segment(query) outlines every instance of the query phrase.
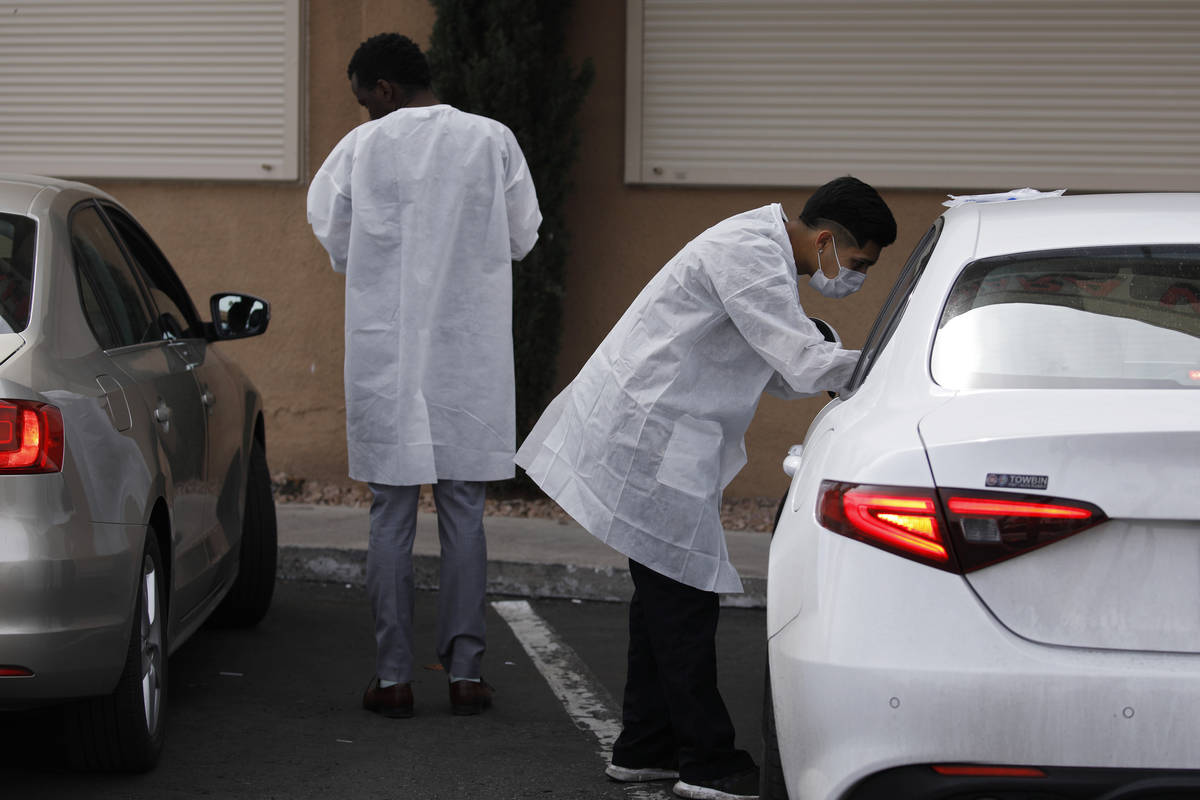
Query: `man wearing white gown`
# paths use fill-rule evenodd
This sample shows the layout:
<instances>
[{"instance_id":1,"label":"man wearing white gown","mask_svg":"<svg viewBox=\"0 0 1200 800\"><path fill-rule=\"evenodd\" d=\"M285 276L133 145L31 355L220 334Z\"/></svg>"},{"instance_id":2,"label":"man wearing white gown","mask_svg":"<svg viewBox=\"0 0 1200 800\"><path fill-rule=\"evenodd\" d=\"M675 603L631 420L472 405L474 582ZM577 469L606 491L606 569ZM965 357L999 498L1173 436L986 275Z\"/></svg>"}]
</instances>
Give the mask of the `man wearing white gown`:
<instances>
[{"instance_id":1,"label":"man wearing white gown","mask_svg":"<svg viewBox=\"0 0 1200 800\"><path fill-rule=\"evenodd\" d=\"M630 609L630 640L622 731L607 772L615 780L635 781L679 778L674 791L686 797L722 800L757 796L758 771L749 754L734 747L734 730L716 685L715 649L719 593L741 593L742 584L728 557L720 517L721 492L746 461L743 436L764 390L789 398L844 388L859 356L825 340L799 304L798 275L826 296L843 297L860 287L868 269L896 236L895 218L873 188L849 176L828 183L811 196L797 220L790 220L778 203L740 214L713 226L684 247L646 286L568 387L551 403L517 454L517 464L587 530L629 558L635 590Z\"/></svg>"},{"instance_id":2,"label":"man wearing white gown","mask_svg":"<svg viewBox=\"0 0 1200 800\"><path fill-rule=\"evenodd\" d=\"M486 550L482 521L485 482L512 477L515 442L511 261L522 259L534 245L541 216L531 175L513 133L501 123L439 103L432 90L428 63L416 44L400 34L379 34L361 44L348 65L351 89L371 118L341 139L314 177L308 195L308 220L336 270L345 274L345 388L350 478L368 482L374 494L366 575L378 639L376 672L363 697L364 708L397 718L412 715L412 549L420 485L432 484L438 515L441 557L437 650L450 682L450 705L455 714L474 714L491 704L492 688L482 679Z\"/></svg>"}]
</instances>

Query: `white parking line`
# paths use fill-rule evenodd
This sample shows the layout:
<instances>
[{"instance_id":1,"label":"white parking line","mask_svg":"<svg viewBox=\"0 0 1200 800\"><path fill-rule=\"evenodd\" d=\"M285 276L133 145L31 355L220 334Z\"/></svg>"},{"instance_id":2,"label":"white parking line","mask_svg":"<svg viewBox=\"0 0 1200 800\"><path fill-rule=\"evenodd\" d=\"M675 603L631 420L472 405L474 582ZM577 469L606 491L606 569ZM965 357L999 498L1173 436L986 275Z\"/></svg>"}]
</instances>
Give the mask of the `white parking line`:
<instances>
[{"instance_id":1,"label":"white parking line","mask_svg":"<svg viewBox=\"0 0 1200 800\"><path fill-rule=\"evenodd\" d=\"M513 601L493 601L492 606L509 625L517 639L577 727L594 735L600 746L598 753L604 765L610 763L612 746L621 731L619 710L611 697L572 648L535 612L526 600ZM635 800L665 800L672 795L644 785L626 785L626 796Z\"/></svg>"}]
</instances>

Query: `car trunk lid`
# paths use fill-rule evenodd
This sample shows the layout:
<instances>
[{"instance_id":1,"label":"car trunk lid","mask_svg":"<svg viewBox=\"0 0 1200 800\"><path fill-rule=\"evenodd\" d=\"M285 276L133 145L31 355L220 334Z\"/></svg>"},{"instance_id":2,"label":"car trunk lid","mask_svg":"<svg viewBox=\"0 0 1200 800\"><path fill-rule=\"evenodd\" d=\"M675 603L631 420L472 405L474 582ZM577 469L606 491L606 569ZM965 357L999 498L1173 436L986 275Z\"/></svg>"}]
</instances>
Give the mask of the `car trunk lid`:
<instances>
[{"instance_id":1,"label":"car trunk lid","mask_svg":"<svg viewBox=\"0 0 1200 800\"><path fill-rule=\"evenodd\" d=\"M1126 650L1200 652L1200 393L1192 390L1012 390L963 394L924 417L919 427L938 489L985 490L1038 499L1062 498L1094 505L1108 517L1100 524L1051 544L967 573L966 580L993 614L1016 635L1047 644Z\"/></svg>"}]
</instances>

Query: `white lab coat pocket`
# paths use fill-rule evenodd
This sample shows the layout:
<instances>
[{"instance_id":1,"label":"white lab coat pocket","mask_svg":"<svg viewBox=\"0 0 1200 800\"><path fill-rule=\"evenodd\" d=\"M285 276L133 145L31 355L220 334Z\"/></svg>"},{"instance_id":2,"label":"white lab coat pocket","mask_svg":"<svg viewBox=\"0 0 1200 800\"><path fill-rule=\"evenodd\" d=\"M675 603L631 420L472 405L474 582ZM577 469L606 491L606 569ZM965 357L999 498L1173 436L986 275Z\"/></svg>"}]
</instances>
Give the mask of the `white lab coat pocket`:
<instances>
[{"instance_id":1,"label":"white lab coat pocket","mask_svg":"<svg viewBox=\"0 0 1200 800\"><path fill-rule=\"evenodd\" d=\"M710 497L718 488L723 437L721 425L715 421L698 419L684 413L675 423L657 474L657 480L662 484L701 498Z\"/></svg>"}]
</instances>

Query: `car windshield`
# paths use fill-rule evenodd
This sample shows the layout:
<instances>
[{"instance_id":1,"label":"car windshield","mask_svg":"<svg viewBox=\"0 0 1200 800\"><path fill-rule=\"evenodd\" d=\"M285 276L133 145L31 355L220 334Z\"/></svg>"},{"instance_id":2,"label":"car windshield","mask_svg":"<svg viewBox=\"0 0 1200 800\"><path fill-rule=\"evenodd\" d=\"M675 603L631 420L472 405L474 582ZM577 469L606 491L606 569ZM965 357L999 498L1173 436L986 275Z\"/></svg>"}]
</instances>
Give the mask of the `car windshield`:
<instances>
[{"instance_id":1,"label":"car windshield","mask_svg":"<svg viewBox=\"0 0 1200 800\"><path fill-rule=\"evenodd\" d=\"M1154 245L1077 249L1016 254L973 262L961 272L945 305L933 348L931 365L934 381L947 388L1200 388L1200 245Z\"/></svg>"},{"instance_id":2,"label":"car windshield","mask_svg":"<svg viewBox=\"0 0 1200 800\"><path fill-rule=\"evenodd\" d=\"M23 331L28 325L33 274L36 233L36 224L34 220L24 216L0 213L0 333L11 333Z\"/></svg>"}]
</instances>

